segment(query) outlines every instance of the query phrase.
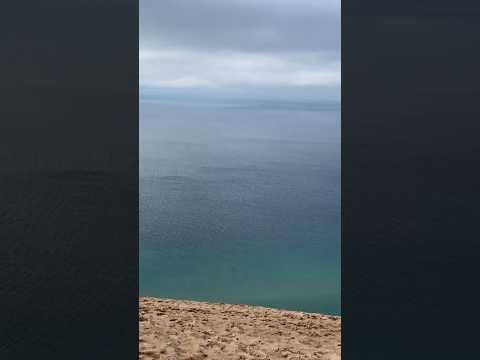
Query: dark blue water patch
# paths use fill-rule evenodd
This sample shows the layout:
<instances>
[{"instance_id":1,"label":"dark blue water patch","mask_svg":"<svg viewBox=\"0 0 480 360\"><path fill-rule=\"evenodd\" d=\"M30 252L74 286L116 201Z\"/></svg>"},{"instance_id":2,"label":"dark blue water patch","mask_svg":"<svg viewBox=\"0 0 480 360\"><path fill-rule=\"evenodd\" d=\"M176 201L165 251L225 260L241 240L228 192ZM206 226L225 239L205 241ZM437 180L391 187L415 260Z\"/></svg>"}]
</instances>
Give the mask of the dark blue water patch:
<instances>
[{"instance_id":1,"label":"dark blue water patch","mask_svg":"<svg viewBox=\"0 0 480 360\"><path fill-rule=\"evenodd\" d=\"M297 310L340 314L340 164L339 127L333 124L339 118L331 117L317 120L305 116L291 119L302 131L291 132L292 125L282 126L289 119L285 114L277 124L270 118L260 126L262 138L250 138L255 131L255 119L259 123L265 120L263 112L249 114L248 126L233 122L231 112L206 110L166 109L158 107L158 118L151 117L155 112L150 108L150 116L141 129L141 138L145 139L141 146L140 203L140 294L155 296L264 305ZM314 132L320 134L316 140Z\"/></svg>"}]
</instances>

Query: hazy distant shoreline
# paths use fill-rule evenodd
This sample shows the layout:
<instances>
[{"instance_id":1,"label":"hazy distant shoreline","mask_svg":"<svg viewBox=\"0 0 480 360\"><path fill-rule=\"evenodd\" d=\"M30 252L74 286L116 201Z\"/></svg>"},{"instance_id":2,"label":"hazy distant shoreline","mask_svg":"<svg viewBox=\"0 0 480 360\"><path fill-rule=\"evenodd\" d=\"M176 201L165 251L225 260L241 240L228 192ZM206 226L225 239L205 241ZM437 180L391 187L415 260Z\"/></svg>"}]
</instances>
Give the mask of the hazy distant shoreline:
<instances>
[{"instance_id":1,"label":"hazy distant shoreline","mask_svg":"<svg viewBox=\"0 0 480 360\"><path fill-rule=\"evenodd\" d=\"M219 359L291 359L340 359L341 349L340 343L341 325L341 317L328 315L272 309L258 306L237 305L142 297L139 304L139 326L140 330L139 351L141 360L154 359Z\"/></svg>"}]
</instances>

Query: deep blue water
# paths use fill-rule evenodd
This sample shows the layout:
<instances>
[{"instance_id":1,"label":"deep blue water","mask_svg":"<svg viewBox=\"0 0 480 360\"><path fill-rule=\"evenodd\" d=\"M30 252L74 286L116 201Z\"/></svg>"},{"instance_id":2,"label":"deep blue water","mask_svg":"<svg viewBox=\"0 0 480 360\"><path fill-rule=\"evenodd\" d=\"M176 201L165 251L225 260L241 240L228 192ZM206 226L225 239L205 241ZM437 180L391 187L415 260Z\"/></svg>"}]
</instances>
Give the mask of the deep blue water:
<instances>
[{"instance_id":1,"label":"deep blue water","mask_svg":"<svg viewBox=\"0 0 480 360\"><path fill-rule=\"evenodd\" d=\"M141 102L140 109L140 295L261 305L296 310L340 314L340 111L335 109L288 107L275 110L275 106L239 106L168 104Z\"/></svg>"}]
</instances>

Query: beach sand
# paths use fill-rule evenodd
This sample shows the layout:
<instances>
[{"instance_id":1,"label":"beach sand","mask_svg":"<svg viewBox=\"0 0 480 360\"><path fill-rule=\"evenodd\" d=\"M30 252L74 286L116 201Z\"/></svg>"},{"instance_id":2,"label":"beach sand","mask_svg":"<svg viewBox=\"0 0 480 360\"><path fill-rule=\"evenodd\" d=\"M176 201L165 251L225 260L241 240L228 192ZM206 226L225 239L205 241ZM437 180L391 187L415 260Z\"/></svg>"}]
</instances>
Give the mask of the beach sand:
<instances>
[{"instance_id":1,"label":"beach sand","mask_svg":"<svg viewBox=\"0 0 480 360\"><path fill-rule=\"evenodd\" d=\"M179 300L161 299L145 297L140 299L139 308L139 327L140 331L139 348L139 359L191 360L212 359L216 360L243 359L297 360L318 359L332 360L340 358L341 317L335 316L280 310L255 306L220 304Z\"/></svg>"}]
</instances>

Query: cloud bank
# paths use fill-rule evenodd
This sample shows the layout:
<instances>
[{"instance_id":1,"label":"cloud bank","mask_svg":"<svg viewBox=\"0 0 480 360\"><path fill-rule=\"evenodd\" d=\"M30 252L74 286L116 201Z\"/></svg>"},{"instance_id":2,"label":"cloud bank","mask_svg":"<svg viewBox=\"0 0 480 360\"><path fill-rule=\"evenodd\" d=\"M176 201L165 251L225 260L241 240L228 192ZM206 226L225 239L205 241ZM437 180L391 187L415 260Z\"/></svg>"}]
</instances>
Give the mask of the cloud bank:
<instances>
[{"instance_id":1,"label":"cloud bank","mask_svg":"<svg viewBox=\"0 0 480 360\"><path fill-rule=\"evenodd\" d=\"M151 89L181 93L182 89L190 93L208 92L213 94L264 95L318 99L340 99L340 0L140 0L140 90Z\"/></svg>"}]
</instances>

